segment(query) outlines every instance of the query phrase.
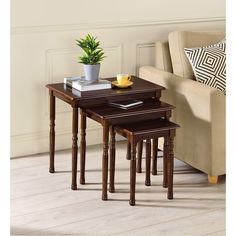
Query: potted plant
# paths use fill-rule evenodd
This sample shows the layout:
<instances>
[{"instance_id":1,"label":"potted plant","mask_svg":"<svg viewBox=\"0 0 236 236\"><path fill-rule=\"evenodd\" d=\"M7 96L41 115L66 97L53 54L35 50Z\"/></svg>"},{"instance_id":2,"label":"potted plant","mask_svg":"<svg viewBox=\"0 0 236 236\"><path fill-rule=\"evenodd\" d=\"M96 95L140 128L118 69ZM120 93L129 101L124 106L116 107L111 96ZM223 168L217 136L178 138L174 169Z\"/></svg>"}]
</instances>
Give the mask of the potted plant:
<instances>
[{"instance_id":1,"label":"potted plant","mask_svg":"<svg viewBox=\"0 0 236 236\"><path fill-rule=\"evenodd\" d=\"M103 50L100 46L100 42L98 41L96 37L94 37L89 34L88 33L85 37L78 40L76 40L78 46L83 50L83 54L79 58L79 63L80 63L84 64L85 78L85 80L91 81L92 82L98 80L99 76L100 66L100 62L105 58Z\"/></svg>"}]
</instances>

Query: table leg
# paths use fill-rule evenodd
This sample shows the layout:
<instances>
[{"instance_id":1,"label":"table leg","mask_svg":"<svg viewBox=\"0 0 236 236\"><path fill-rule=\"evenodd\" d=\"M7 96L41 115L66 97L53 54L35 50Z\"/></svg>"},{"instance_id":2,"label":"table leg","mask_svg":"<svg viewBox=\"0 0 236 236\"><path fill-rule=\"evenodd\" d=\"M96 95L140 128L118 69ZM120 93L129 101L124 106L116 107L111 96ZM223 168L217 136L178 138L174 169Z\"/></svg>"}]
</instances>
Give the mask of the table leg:
<instances>
[{"instance_id":1,"label":"table leg","mask_svg":"<svg viewBox=\"0 0 236 236\"><path fill-rule=\"evenodd\" d=\"M131 147L130 142L127 142L127 150L126 159L129 160L131 159Z\"/></svg>"},{"instance_id":2,"label":"table leg","mask_svg":"<svg viewBox=\"0 0 236 236\"><path fill-rule=\"evenodd\" d=\"M130 197L129 204L132 206L136 205L135 204L135 193L136 177L136 144L133 140L131 143L131 152L130 169Z\"/></svg>"},{"instance_id":3,"label":"table leg","mask_svg":"<svg viewBox=\"0 0 236 236\"><path fill-rule=\"evenodd\" d=\"M174 146L173 140L174 142L174 137L170 136L170 142L168 156L168 199L173 199L173 172L174 158L174 154L173 150Z\"/></svg>"},{"instance_id":4,"label":"table leg","mask_svg":"<svg viewBox=\"0 0 236 236\"><path fill-rule=\"evenodd\" d=\"M152 175L157 175L157 158L158 154L157 156L158 152L158 139L153 139L153 150L152 165Z\"/></svg>"},{"instance_id":5,"label":"table leg","mask_svg":"<svg viewBox=\"0 0 236 236\"><path fill-rule=\"evenodd\" d=\"M110 179L109 192L114 193L115 191L114 183L115 173L115 151L116 153L115 144L115 131L113 126L110 126Z\"/></svg>"},{"instance_id":6,"label":"table leg","mask_svg":"<svg viewBox=\"0 0 236 236\"><path fill-rule=\"evenodd\" d=\"M146 177L145 184L146 186L150 186L151 185L150 174L150 170L151 154L151 141L152 140L148 139L146 141Z\"/></svg>"},{"instance_id":7,"label":"table leg","mask_svg":"<svg viewBox=\"0 0 236 236\"><path fill-rule=\"evenodd\" d=\"M85 171L86 153L86 116L82 108L81 110L81 115L80 113L81 123L80 121L81 131L80 148L80 184L85 184Z\"/></svg>"},{"instance_id":8,"label":"table leg","mask_svg":"<svg viewBox=\"0 0 236 236\"><path fill-rule=\"evenodd\" d=\"M104 122L103 127L103 153L102 170L102 200L107 200L107 187L108 169L108 151L109 133L109 126L107 122Z\"/></svg>"},{"instance_id":9,"label":"table leg","mask_svg":"<svg viewBox=\"0 0 236 236\"><path fill-rule=\"evenodd\" d=\"M169 137L164 137L164 141L163 156L163 187L166 188L168 187L168 177L167 172L168 172L167 168L167 164L169 153Z\"/></svg>"},{"instance_id":10,"label":"table leg","mask_svg":"<svg viewBox=\"0 0 236 236\"><path fill-rule=\"evenodd\" d=\"M49 134L50 138L49 142L50 148L50 158L49 171L50 173L54 173L55 171L54 163L55 149L55 96L54 96L52 91L50 91L50 136Z\"/></svg>"},{"instance_id":11,"label":"table leg","mask_svg":"<svg viewBox=\"0 0 236 236\"><path fill-rule=\"evenodd\" d=\"M137 166L137 173L141 173L142 171L142 155L143 145L143 141L144 140L138 142L138 151Z\"/></svg>"},{"instance_id":12,"label":"table leg","mask_svg":"<svg viewBox=\"0 0 236 236\"><path fill-rule=\"evenodd\" d=\"M77 188L77 165L78 147L77 141L78 139L78 108L73 107L72 127L72 181L71 188L72 190L76 190Z\"/></svg>"}]
</instances>

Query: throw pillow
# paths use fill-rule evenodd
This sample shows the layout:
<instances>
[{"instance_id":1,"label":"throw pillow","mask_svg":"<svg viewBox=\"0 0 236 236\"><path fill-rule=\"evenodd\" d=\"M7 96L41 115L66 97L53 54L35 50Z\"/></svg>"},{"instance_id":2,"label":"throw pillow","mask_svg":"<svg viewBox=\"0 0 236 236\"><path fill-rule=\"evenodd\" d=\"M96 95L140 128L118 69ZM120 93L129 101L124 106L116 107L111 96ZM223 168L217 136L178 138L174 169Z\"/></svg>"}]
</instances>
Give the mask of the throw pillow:
<instances>
[{"instance_id":1,"label":"throw pillow","mask_svg":"<svg viewBox=\"0 0 236 236\"><path fill-rule=\"evenodd\" d=\"M221 42L208 46L204 47L188 48L184 48L185 53L187 56L193 69L195 76L197 81L216 88L226 93L226 52L225 54L226 46L226 41L222 40Z\"/></svg>"}]
</instances>

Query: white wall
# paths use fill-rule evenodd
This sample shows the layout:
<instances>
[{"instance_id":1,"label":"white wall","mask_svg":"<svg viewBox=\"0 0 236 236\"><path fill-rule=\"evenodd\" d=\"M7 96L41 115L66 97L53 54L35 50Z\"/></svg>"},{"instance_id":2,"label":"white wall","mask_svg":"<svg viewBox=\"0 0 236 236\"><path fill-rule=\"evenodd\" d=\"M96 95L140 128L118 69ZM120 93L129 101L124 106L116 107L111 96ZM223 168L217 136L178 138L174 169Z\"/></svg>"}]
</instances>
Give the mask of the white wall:
<instances>
[{"instance_id":1,"label":"white wall","mask_svg":"<svg viewBox=\"0 0 236 236\"><path fill-rule=\"evenodd\" d=\"M132 0L128 1L122 0L116 1L102 0L98 1L64 0L16 0L11 3L11 23L12 27L11 42L11 157L48 151L49 113L48 91L45 87L46 83L62 82L64 76L71 76L83 73L81 65L77 63L77 57L80 52L75 43L75 39L89 33L98 37L106 53L107 57L102 64L101 76L106 77L112 76L120 72L136 74L138 67L142 65L154 65L154 41L166 39L169 31L176 30L216 30L225 28L225 1L221 0L200 0L196 1L186 0L172 1L162 0L136 1ZM63 149L71 147L71 108L56 99L57 104L56 127L56 149ZM94 122L89 122L87 133L89 145L101 142L101 130L99 125Z\"/></svg>"}]
</instances>

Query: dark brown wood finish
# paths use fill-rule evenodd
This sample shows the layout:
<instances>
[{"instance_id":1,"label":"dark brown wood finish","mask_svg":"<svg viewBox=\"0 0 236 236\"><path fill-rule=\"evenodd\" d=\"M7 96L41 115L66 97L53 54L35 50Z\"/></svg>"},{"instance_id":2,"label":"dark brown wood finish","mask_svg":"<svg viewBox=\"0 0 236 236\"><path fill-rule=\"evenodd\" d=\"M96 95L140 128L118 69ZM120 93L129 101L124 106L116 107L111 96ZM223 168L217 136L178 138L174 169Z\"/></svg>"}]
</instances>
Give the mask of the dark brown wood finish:
<instances>
[{"instance_id":1,"label":"dark brown wood finish","mask_svg":"<svg viewBox=\"0 0 236 236\"><path fill-rule=\"evenodd\" d=\"M126 159L129 160L131 159L131 146L130 142L127 142L127 148Z\"/></svg>"},{"instance_id":2,"label":"dark brown wood finish","mask_svg":"<svg viewBox=\"0 0 236 236\"><path fill-rule=\"evenodd\" d=\"M115 138L115 134L114 127L112 126L110 126L110 171L109 192L114 193L115 191L114 185L115 169L115 142L116 142ZM130 146L129 144L128 146Z\"/></svg>"},{"instance_id":3,"label":"dark brown wood finish","mask_svg":"<svg viewBox=\"0 0 236 236\"><path fill-rule=\"evenodd\" d=\"M157 156L158 152L158 139L153 139L152 150L152 155L153 153L152 160L152 175L157 175L157 160L158 154ZM142 173L142 155L143 145L143 141L141 141L138 143L138 147L137 162L137 173Z\"/></svg>"},{"instance_id":4,"label":"dark brown wood finish","mask_svg":"<svg viewBox=\"0 0 236 236\"><path fill-rule=\"evenodd\" d=\"M104 121L103 124L103 153L102 170L102 200L107 200L107 188L108 170L108 152L109 130L109 123L106 121Z\"/></svg>"},{"instance_id":5,"label":"dark brown wood finish","mask_svg":"<svg viewBox=\"0 0 236 236\"><path fill-rule=\"evenodd\" d=\"M160 117L166 117L175 107L169 104L155 100L156 99L145 99L143 105L139 106L129 109L123 110L125 109L121 109L107 105L105 105L89 108L86 109L86 113L88 117L100 123L104 120L108 120L110 124L114 125L121 124L129 123L132 118L132 122L142 121L145 120L154 119Z\"/></svg>"},{"instance_id":6,"label":"dark brown wood finish","mask_svg":"<svg viewBox=\"0 0 236 236\"><path fill-rule=\"evenodd\" d=\"M169 138L167 137L165 137L164 140L163 156L163 187L166 188L168 187L168 177L167 170L168 172L167 165L167 161L169 154Z\"/></svg>"},{"instance_id":7,"label":"dark brown wood finish","mask_svg":"<svg viewBox=\"0 0 236 236\"><path fill-rule=\"evenodd\" d=\"M77 144L78 138L78 108L73 107L72 125L72 183L71 188L72 190L76 190L77 188L77 164L78 146L78 142Z\"/></svg>"},{"instance_id":8,"label":"dark brown wood finish","mask_svg":"<svg viewBox=\"0 0 236 236\"><path fill-rule=\"evenodd\" d=\"M143 144L143 140L142 140L138 142L138 147L137 162L137 173L141 173L142 171L142 158Z\"/></svg>"},{"instance_id":9,"label":"dark brown wood finish","mask_svg":"<svg viewBox=\"0 0 236 236\"><path fill-rule=\"evenodd\" d=\"M132 206L136 205L135 204L135 194L136 178L136 145L137 143L134 138L130 140L131 144L131 152L130 169L130 197L129 204Z\"/></svg>"},{"instance_id":10,"label":"dark brown wood finish","mask_svg":"<svg viewBox=\"0 0 236 236\"><path fill-rule=\"evenodd\" d=\"M168 187L168 163L169 149L170 141L169 143L169 139L168 137L164 139L163 156L163 187L166 188ZM167 113L166 119L169 120L170 120L171 116L171 113Z\"/></svg>"},{"instance_id":11,"label":"dark brown wood finish","mask_svg":"<svg viewBox=\"0 0 236 236\"><path fill-rule=\"evenodd\" d=\"M152 175L157 175L157 164L158 148L158 139L153 139L152 152Z\"/></svg>"},{"instance_id":12,"label":"dark brown wood finish","mask_svg":"<svg viewBox=\"0 0 236 236\"><path fill-rule=\"evenodd\" d=\"M152 140L148 139L146 141L146 175L145 184L146 186L150 186L151 184L150 175L150 171L151 155L151 141Z\"/></svg>"},{"instance_id":13,"label":"dark brown wood finish","mask_svg":"<svg viewBox=\"0 0 236 236\"><path fill-rule=\"evenodd\" d=\"M76 180L77 174L77 157L78 147L77 143L78 139L78 108L82 108L81 117L81 171L80 176L81 184L85 184L85 178L84 174L85 170L86 138L86 116L87 116L101 123L103 127L103 142L102 181L102 199L107 200L108 157L109 137L109 125L117 125L116 130L122 135L127 138L130 145L127 145L127 151L131 149L130 162L130 205L135 205L136 160L136 149L137 143L145 139L147 140L147 152L146 169L147 167L146 183L150 183L150 158L151 154L150 143L150 139L157 139L161 137L167 138L166 146L167 150L165 156L168 182L168 198L172 200L173 196L173 142L175 130L178 126L166 120L157 118L163 117L169 118L174 107L168 104L160 102L161 93L164 88L155 84L136 77L132 75L133 86L126 89L119 89L115 88L103 90L84 92L80 92L67 86L63 83L53 84L49 84L46 86L49 90L50 98L50 172L54 172L55 130L55 97L60 99L71 105L73 109L72 128L72 189L77 189L77 184ZM141 99L145 101L142 106L127 110L123 110L106 106L111 101L129 100L130 99ZM115 153L115 133L112 126L110 133L111 135L111 146L110 144L111 159L110 170L114 174L110 176L110 191L114 193ZM113 82L116 78L107 78ZM132 119L133 124L126 124ZM149 120L155 118L155 122ZM92 107L92 110L87 108Z\"/></svg>"},{"instance_id":14,"label":"dark brown wood finish","mask_svg":"<svg viewBox=\"0 0 236 236\"><path fill-rule=\"evenodd\" d=\"M169 149L167 165L168 181L168 199L173 199L173 177L174 161L174 151L173 153L174 147L174 139L176 132L175 130L171 130L170 132L169 139Z\"/></svg>"},{"instance_id":15,"label":"dark brown wood finish","mask_svg":"<svg viewBox=\"0 0 236 236\"><path fill-rule=\"evenodd\" d=\"M49 167L49 171L50 173L54 173L55 171L54 162L55 144L55 96L54 96L52 91L50 91L50 124L50 135L49 133L50 141L49 139L50 147L50 159L49 163L50 163Z\"/></svg>"},{"instance_id":16,"label":"dark brown wood finish","mask_svg":"<svg viewBox=\"0 0 236 236\"><path fill-rule=\"evenodd\" d=\"M116 132L123 136L127 138L130 143L131 141L131 146L132 152L136 153L136 147L134 151L132 148L132 143L136 143L142 140L146 140L147 144L146 163L146 180L145 184L150 186L150 166L151 146L150 139L156 139L160 137L164 137L165 141L165 157L163 157L167 159L167 172L166 170L168 181L166 179L166 183L168 183L168 189L167 198L172 200L173 196L173 160L174 156L173 149L173 142L175 135L175 130L180 126L165 119L158 118L160 119L143 121L143 122L130 123L118 126L115 127ZM134 158L133 154L131 155L130 172L130 205L135 205L135 185L134 187L135 181L135 169L133 160Z\"/></svg>"},{"instance_id":17,"label":"dark brown wood finish","mask_svg":"<svg viewBox=\"0 0 236 236\"><path fill-rule=\"evenodd\" d=\"M80 123L81 130L80 147L80 184L85 184L85 170L86 152L86 115L83 109L80 110L81 124Z\"/></svg>"},{"instance_id":18,"label":"dark brown wood finish","mask_svg":"<svg viewBox=\"0 0 236 236\"><path fill-rule=\"evenodd\" d=\"M128 88L124 89L112 88L113 89L98 90L85 92L81 92L75 89L69 87L62 83L51 84L45 85L49 89L50 99L50 159L50 164L49 171L54 173L54 163L55 141L55 132L54 128L55 124L55 97L71 105L74 110L80 108L85 108L97 106L106 104L111 101L117 101L133 99L137 99L156 98L158 101L161 96L161 91L165 89L164 87L155 84L137 77L132 76L131 80L134 82L132 86ZM72 160L72 173L73 178L72 188L76 190L76 173L74 173L76 169L77 162L78 161L74 159L78 157L75 153L76 150L75 139L77 143L77 135L74 134L78 132L74 132L73 131ZM117 79L114 77L112 78L105 78L110 81L114 81ZM127 120L128 116L125 116L123 121ZM76 130L76 126L74 124L73 127L74 131ZM81 182L82 184L86 181L82 179ZM85 140L84 140L82 144L83 145L85 144ZM82 159L84 155L82 152ZM143 114L145 119L146 115ZM73 117L76 115L74 113ZM81 134L82 136L85 134Z\"/></svg>"},{"instance_id":19,"label":"dark brown wood finish","mask_svg":"<svg viewBox=\"0 0 236 236\"><path fill-rule=\"evenodd\" d=\"M120 89L116 88L100 90L81 92L75 89L69 87L62 83L52 84L45 85L51 92L52 90L55 96L68 103L74 107L78 107L85 106L86 108L90 106L105 104L110 101L116 101L134 99L142 99L149 98L153 97L160 98L161 94L161 91L165 89L164 87L155 84L137 77L132 76L131 80L134 82L132 86L128 88L124 89ZM117 79L114 77L112 78L106 78L106 80L113 81Z\"/></svg>"},{"instance_id":20,"label":"dark brown wood finish","mask_svg":"<svg viewBox=\"0 0 236 236\"><path fill-rule=\"evenodd\" d=\"M85 109L86 115L90 118L102 124L104 129L104 122L106 122L110 125L121 124L126 124L132 120L132 122L149 120L152 118L156 119L160 117L165 117L174 107L168 104L158 101L155 99L148 99L144 101L143 106L136 107L131 109L125 110L106 105L99 106ZM108 155L106 147L104 148L103 155L107 156ZM109 175L113 175L112 180L114 183L114 175L111 170ZM105 194L106 190L104 188L103 193ZM152 133L149 138L153 138ZM103 181L103 185L105 188L105 184ZM105 160L102 161L106 164ZM140 124L142 128L142 123L140 123ZM140 139L141 142L144 139ZM129 150L129 144L128 147ZM102 169L105 170L105 168Z\"/></svg>"},{"instance_id":21,"label":"dark brown wood finish","mask_svg":"<svg viewBox=\"0 0 236 236\"><path fill-rule=\"evenodd\" d=\"M153 147L152 145L153 149L151 150L153 150L152 167L152 175L157 175L157 165L158 149L158 139L154 140L153 141ZM142 171L141 163L143 162L141 162L142 156L142 150L143 146L141 144L139 145L138 146L138 156L137 169L137 173L141 173ZM169 120L171 116L171 111L169 111L165 113L165 118ZM166 159L162 159L165 161L166 161Z\"/></svg>"}]
</instances>

